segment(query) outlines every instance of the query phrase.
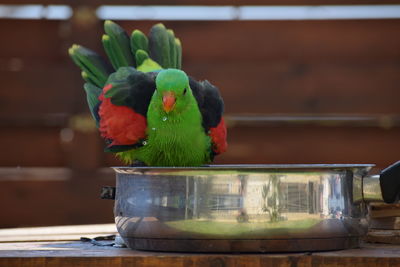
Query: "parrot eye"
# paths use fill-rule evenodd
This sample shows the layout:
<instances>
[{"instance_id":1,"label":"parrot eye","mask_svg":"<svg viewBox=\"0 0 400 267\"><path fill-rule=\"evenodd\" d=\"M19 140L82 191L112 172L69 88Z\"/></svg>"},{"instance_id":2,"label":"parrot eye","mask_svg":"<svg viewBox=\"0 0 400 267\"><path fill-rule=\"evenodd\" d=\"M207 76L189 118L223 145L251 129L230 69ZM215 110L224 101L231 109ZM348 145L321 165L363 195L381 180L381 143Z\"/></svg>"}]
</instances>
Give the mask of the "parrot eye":
<instances>
[{"instance_id":1,"label":"parrot eye","mask_svg":"<svg viewBox=\"0 0 400 267\"><path fill-rule=\"evenodd\" d=\"M185 88L183 92L183 95L185 95L187 91L187 88Z\"/></svg>"}]
</instances>

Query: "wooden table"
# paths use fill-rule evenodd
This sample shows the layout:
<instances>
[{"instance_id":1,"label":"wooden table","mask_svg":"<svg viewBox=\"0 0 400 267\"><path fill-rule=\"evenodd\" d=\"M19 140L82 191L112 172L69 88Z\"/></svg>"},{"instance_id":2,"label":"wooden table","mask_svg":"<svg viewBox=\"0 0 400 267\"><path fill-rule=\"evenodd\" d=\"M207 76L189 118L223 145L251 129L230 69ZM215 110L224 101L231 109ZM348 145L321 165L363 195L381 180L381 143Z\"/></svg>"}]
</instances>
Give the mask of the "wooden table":
<instances>
[{"instance_id":1,"label":"wooden table","mask_svg":"<svg viewBox=\"0 0 400 267\"><path fill-rule=\"evenodd\" d=\"M164 253L137 251L126 248L118 248L106 246L95 246L90 243L78 241L81 236L92 238L96 236L114 234L116 227L112 224L98 225L52 227L5 229L0 229L0 266L8 267L19 266L44 266L48 267L55 266L94 266L98 267L121 266L199 266L249 266L253 267L262 266L286 266L290 267L299 266L376 266L385 267L400 266L400 246L390 245L364 244L360 249L354 249L328 252L308 253L274 254L225 254L183 253Z\"/></svg>"}]
</instances>

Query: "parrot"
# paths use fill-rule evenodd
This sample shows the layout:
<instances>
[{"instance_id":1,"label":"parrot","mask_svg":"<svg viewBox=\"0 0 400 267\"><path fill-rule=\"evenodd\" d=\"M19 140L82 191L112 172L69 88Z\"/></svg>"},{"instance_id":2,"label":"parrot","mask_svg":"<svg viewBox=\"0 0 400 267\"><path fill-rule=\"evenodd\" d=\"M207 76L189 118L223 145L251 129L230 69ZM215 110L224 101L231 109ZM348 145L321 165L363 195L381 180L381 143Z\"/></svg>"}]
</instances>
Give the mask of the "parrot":
<instances>
[{"instance_id":1,"label":"parrot","mask_svg":"<svg viewBox=\"0 0 400 267\"><path fill-rule=\"evenodd\" d=\"M129 36L121 26L107 19L104 23L104 34L101 41L110 63L94 51L80 45L74 44L68 50L71 60L82 70L81 75L85 82L84 87L89 108L99 130L106 143L105 151L113 153L126 164L133 166L188 167L202 166L212 163L214 157L226 151L227 147L227 129L223 118L224 104L218 88L206 80L197 81L182 70L182 45L172 29L167 29L161 22L152 26L148 35L137 29Z\"/></svg>"}]
</instances>

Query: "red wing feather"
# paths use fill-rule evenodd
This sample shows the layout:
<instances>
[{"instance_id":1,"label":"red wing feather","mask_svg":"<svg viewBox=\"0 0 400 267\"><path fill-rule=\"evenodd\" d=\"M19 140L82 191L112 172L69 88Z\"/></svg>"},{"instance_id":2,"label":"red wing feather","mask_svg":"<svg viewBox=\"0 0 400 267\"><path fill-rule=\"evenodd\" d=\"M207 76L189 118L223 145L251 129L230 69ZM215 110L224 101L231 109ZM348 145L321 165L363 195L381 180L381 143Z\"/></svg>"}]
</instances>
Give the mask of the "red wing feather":
<instances>
[{"instance_id":1,"label":"red wing feather","mask_svg":"<svg viewBox=\"0 0 400 267\"><path fill-rule=\"evenodd\" d=\"M126 106L119 106L112 104L110 99L103 96L112 87L111 83L103 88L103 93L99 96L99 100L102 102L99 108L100 122L100 130L102 137L113 140L112 144L109 146L120 145L129 145L136 144L141 139L145 138L146 134L147 122L145 117Z\"/></svg>"},{"instance_id":2,"label":"red wing feather","mask_svg":"<svg viewBox=\"0 0 400 267\"><path fill-rule=\"evenodd\" d=\"M209 134L212 140L212 147L213 151L217 154L220 154L226 151L227 147L227 139L226 141L227 134L227 130L223 118L221 118L221 122L216 126L218 127L210 128L210 134Z\"/></svg>"}]
</instances>

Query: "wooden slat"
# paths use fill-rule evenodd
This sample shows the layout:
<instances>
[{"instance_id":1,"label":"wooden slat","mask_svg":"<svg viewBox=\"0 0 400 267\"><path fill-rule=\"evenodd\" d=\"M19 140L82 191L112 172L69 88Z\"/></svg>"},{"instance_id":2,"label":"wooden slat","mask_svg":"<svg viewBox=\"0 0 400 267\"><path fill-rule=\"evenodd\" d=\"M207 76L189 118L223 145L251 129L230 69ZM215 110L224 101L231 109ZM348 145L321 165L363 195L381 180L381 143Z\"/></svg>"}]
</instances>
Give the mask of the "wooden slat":
<instances>
[{"instance_id":1,"label":"wooden slat","mask_svg":"<svg viewBox=\"0 0 400 267\"><path fill-rule=\"evenodd\" d=\"M400 230L380 230L372 229L371 231L370 229L366 237L366 240L371 243L372 243L395 244L400 245Z\"/></svg>"},{"instance_id":2,"label":"wooden slat","mask_svg":"<svg viewBox=\"0 0 400 267\"><path fill-rule=\"evenodd\" d=\"M303 124L298 126L283 124L279 125L261 124L242 124L228 128L228 140L229 144L228 151L220 156L216 157L216 163L351 163L376 163L381 169L398 160L398 153L394 148L400 146L399 140L400 128L360 127L342 127L325 125ZM66 146L62 144L59 135L59 129L51 129L42 128L34 130L23 128L15 128L7 130L3 128L0 135L3 149L8 152L0 157L1 166L61 166L68 164L77 169L90 169L99 166L115 166L123 164L112 154L102 152L103 142L99 140L99 133L94 133L87 138L83 136L80 142ZM78 146L76 150L67 150L72 146Z\"/></svg>"},{"instance_id":3,"label":"wooden slat","mask_svg":"<svg viewBox=\"0 0 400 267\"><path fill-rule=\"evenodd\" d=\"M182 40L184 48L184 64L190 64L203 62L223 60L231 63L244 64L267 61L284 62L288 60L299 64L310 62L330 63L341 62L368 63L377 62L395 62L400 56L398 49L400 42L398 35L400 28L400 20L338 20L336 21L192 21L171 21L164 23L169 27L174 29L177 36ZM71 32L63 29L65 23L57 21L35 20L0 20L0 34L7 37L8 42L3 44L4 48L0 52L0 57L42 58L52 55L67 56L67 49L74 41L86 45L90 42L83 39L70 40L66 41ZM130 33L135 27L147 32L155 22L150 21L118 21ZM103 30L99 23L98 32L98 47L90 47L94 49L101 48L100 41ZM30 30L26 31L26 24L30 24Z\"/></svg>"},{"instance_id":4,"label":"wooden slat","mask_svg":"<svg viewBox=\"0 0 400 267\"><path fill-rule=\"evenodd\" d=\"M34 241L51 241L74 240L78 240L82 237L90 238L94 238L100 236L115 235L117 232L115 224L102 224L98 225L81 225L67 226L43 227L21 228L4 229L0 229L0 242L11 242Z\"/></svg>"},{"instance_id":5,"label":"wooden slat","mask_svg":"<svg viewBox=\"0 0 400 267\"><path fill-rule=\"evenodd\" d=\"M284 116L280 115L275 116L271 115L259 115L225 115L224 118L227 125L238 127L243 126L267 126L271 127L292 126L308 126L345 127L375 127L387 129L400 126L400 116L378 115L361 116L359 115L324 115L317 116L305 115L288 115Z\"/></svg>"},{"instance_id":6,"label":"wooden slat","mask_svg":"<svg viewBox=\"0 0 400 267\"><path fill-rule=\"evenodd\" d=\"M174 29L176 35L182 40L184 53L183 57L185 66L199 63L224 61L235 65L239 68L244 68L251 64L263 62L293 62L299 64L305 64L313 62L329 64L344 62L363 63L396 62L400 56L398 48L400 44L400 20L347 20L323 21L177 21L164 22L167 27ZM139 28L146 32L156 22L148 21L117 21L129 32L135 28Z\"/></svg>"},{"instance_id":7,"label":"wooden slat","mask_svg":"<svg viewBox=\"0 0 400 267\"><path fill-rule=\"evenodd\" d=\"M72 171L68 169L62 168L51 168L37 167L33 168L21 167L2 167L0 170L0 182L9 181L67 181L72 175Z\"/></svg>"},{"instance_id":8,"label":"wooden slat","mask_svg":"<svg viewBox=\"0 0 400 267\"><path fill-rule=\"evenodd\" d=\"M21 179L7 180L0 180L0 187L3 189L0 195L0 207L3 213L8 215L1 218L0 225L1 228L32 226L58 225L73 224L104 223L110 223L114 222L113 209L114 202L100 199L101 186L113 186L115 182L114 174L111 170L107 171L94 171L83 173L72 173L66 168L65 172L71 174L68 180L47 179L25 180Z\"/></svg>"},{"instance_id":9,"label":"wooden slat","mask_svg":"<svg viewBox=\"0 0 400 267\"><path fill-rule=\"evenodd\" d=\"M60 133L60 129L51 127L47 128L37 127L31 127L27 128L21 127L16 128L1 128L0 134L1 146L4 152L0 157L0 166L7 166L61 166L66 164L63 154L59 135Z\"/></svg>"},{"instance_id":10,"label":"wooden slat","mask_svg":"<svg viewBox=\"0 0 400 267\"><path fill-rule=\"evenodd\" d=\"M0 22L0 34L2 37L3 43L0 52L0 57L36 58L37 59L50 58L54 61L60 60L62 56L67 56L67 51L63 39L69 35L69 31L67 22L62 22L55 20L14 20L2 19Z\"/></svg>"},{"instance_id":11,"label":"wooden slat","mask_svg":"<svg viewBox=\"0 0 400 267\"><path fill-rule=\"evenodd\" d=\"M397 103L400 93L396 84L400 84L400 66L393 64L375 64L352 66L346 64L334 65L303 65L304 71L297 71L295 65L289 66L264 63L254 64L245 68L239 68L234 65L217 62L213 64L188 66L187 71L195 77L204 78L210 81L220 89L225 101L225 108L227 113L261 113L265 114L276 113L309 113L316 114L321 113L358 114L396 114L400 113L400 107Z\"/></svg>"},{"instance_id":12,"label":"wooden slat","mask_svg":"<svg viewBox=\"0 0 400 267\"><path fill-rule=\"evenodd\" d=\"M354 249L330 252L310 253L272 254L207 254L201 253L195 254L161 253L131 250L127 248L99 247L79 242L28 242L24 243L8 243L0 244L0 266L73 266L94 266L98 267L123 266L162 266L169 267L202 266L206 267L217 266L249 266L254 267L269 266L286 267L297 266L301 267L318 266L367 267L372 266L396 266L400 264L399 246L387 245L365 245L360 249Z\"/></svg>"},{"instance_id":13,"label":"wooden slat","mask_svg":"<svg viewBox=\"0 0 400 267\"><path fill-rule=\"evenodd\" d=\"M0 114L0 127L35 127L39 126L44 127L61 127L59 128L67 127L71 114L67 113L51 113L39 114L29 113L24 112L23 114L18 114L16 111L11 114L7 113Z\"/></svg>"},{"instance_id":14,"label":"wooden slat","mask_svg":"<svg viewBox=\"0 0 400 267\"><path fill-rule=\"evenodd\" d=\"M393 204L381 203L377 202L379 203L370 203L369 208L368 206L369 216L371 218L379 218L396 217L400 216L400 204Z\"/></svg>"},{"instance_id":15,"label":"wooden slat","mask_svg":"<svg viewBox=\"0 0 400 267\"><path fill-rule=\"evenodd\" d=\"M78 240L82 237L92 238L100 236L115 235L117 232L116 225L113 223L109 224L82 225L64 226L42 227L21 228L0 229L0 242L44 241L53 241L74 240Z\"/></svg>"},{"instance_id":16,"label":"wooden slat","mask_svg":"<svg viewBox=\"0 0 400 267\"><path fill-rule=\"evenodd\" d=\"M400 147L400 128L392 128L390 131L383 128L356 127L352 128L330 127L306 126L290 127L250 126L244 127L229 128L228 134L228 149L226 153L216 157L216 163L237 164L249 163L274 164L311 163L373 163L377 165L377 168L382 169L399 160L399 156L396 147Z\"/></svg>"},{"instance_id":17,"label":"wooden slat","mask_svg":"<svg viewBox=\"0 0 400 267\"><path fill-rule=\"evenodd\" d=\"M79 71L74 74L74 69L63 66L54 67L49 66L44 68L30 69L21 72L5 71L0 71L1 82L5 89L0 91L0 114L5 117L5 114L16 115L20 114L24 116L35 114L64 113L72 113L81 110L87 110L86 105L86 100L84 91L82 87L83 83L74 82L77 78L73 75L79 75Z\"/></svg>"}]
</instances>

